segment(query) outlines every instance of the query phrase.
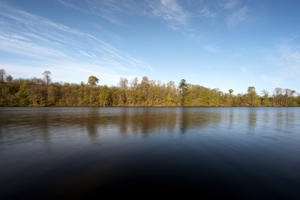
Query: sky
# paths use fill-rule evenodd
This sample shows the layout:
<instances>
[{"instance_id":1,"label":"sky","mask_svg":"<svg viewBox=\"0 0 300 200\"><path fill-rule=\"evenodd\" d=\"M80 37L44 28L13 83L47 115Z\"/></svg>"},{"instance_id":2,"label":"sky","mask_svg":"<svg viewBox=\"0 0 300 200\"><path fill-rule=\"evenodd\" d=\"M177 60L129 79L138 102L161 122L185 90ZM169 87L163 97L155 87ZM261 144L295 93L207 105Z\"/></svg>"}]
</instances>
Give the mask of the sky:
<instances>
[{"instance_id":1,"label":"sky","mask_svg":"<svg viewBox=\"0 0 300 200\"><path fill-rule=\"evenodd\" d=\"M20 0L0 0L0 67L15 78L24 78L41 77L44 70L51 70L52 81L78 83L82 81L86 82L90 75L96 75L100 80L99 84L117 85L121 76L131 80L135 77L141 78L145 76L152 80L159 80L165 83L172 81L178 82L183 78L189 83L196 84L211 88L217 88L226 92L231 88L237 93L246 93L248 86L255 86L258 93L265 89L272 93L275 87L294 89L300 93L300 1L295 0L154 0Z\"/></svg>"}]
</instances>

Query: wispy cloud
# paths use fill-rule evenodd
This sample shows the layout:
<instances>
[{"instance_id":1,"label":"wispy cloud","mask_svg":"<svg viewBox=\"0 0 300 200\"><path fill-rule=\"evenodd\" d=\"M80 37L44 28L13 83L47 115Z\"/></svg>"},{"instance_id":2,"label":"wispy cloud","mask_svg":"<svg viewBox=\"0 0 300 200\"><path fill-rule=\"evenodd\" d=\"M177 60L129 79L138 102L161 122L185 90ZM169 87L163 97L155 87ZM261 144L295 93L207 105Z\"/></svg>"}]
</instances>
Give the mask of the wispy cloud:
<instances>
[{"instance_id":1,"label":"wispy cloud","mask_svg":"<svg viewBox=\"0 0 300 200\"><path fill-rule=\"evenodd\" d=\"M107 76L111 77L111 74L117 74L126 77L126 74L133 73L137 74L146 72L153 69L150 66L135 58L115 48L111 45L97 37L88 33L82 32L72 28L24 11L12 7L2 3L0 5L0 22L2 25L0 31L0 51L8 52L12 54L25 56L33 60L38 61L40 66L52 65L58 67L66 67L73 68L73 73L80 73L79 69L93 68L93 72L101 71L102 76ZM17 60L13 59L15 65L22 66ZM13 62L8 65L13 67ZM76 64L81 62L81 67ZM6 64L0 62L2 66Z\"/></svg>"},{"instance_id":2,"label":"wispy cloud","mask_svg":"<svg viewBox=\"0 0 300 200\"><path fill-rule=\"evenodd\" d=\"M101 1L93 0L85 0L85 2L89 11L90 12L107 20L112 23L117 24L124 24L118 16L120 14L129 14L133 12L134 10L132 6L129 5L135 5L134 2L130 1L126 2L122 0L118 1L106 0Z\"/></svg>"},{"instance_id":3,"label":"wispy cloud","mask_svg":"<svg viewBox=\"0 0 300 200\"><path fill-rule=\"evenodd\" d=\"M282 70L284 74L290 77L295 77L300 75L300 48L292 45L288 43L284 43L280 45L280 51L279 49L280 54L278 62L279 65L282 66Z\"/></svg>"},{"instance_id":4,"label":"wispy cloud","mask_svg":"<svg viewBox=\"0 0 300 200\"><path fill-rule=\"evenodd\" d=\"M221 6L225 9L233 9L234 8L240 3L239 0L226 0L221 2Z\"/></svg>"},{"instance_id":5,"label":"wispy cloud","mask_svg":"<svg viewBox=\"0 0 300 200\"><path fill-rule=\"evenodd\" d=\"M217 53L221 50L215 45L205 45L205 36L202 29L202 23L209 26L210 23L217 25L221 25L221 23L225 23L230 29L235 27L244 22L248 16L248 7L238 0L219 0L215 2L200 0L190 0L186 1L174 0L113 0L104 0L100 1L94 0L84 0L80 2L86 6L79 8L77 4L73 4L74 1L66 0L57 0L65 6L77 10L99 16L114 24L121 25L128 27L124 19L129 16L149 17L153 19L157 19L160 23L165 24L172 30L179 32L187 38L203 44L202 48L211 53ZM209 20L208 23L204 20Z\"/></svg>"},{"instance_id":6,"label":"wispy cloud","mask_svg":"<svg viewBox=\"0 0 300 200\"><path fill-rule=\"evenodd\" d=\"M161 0L159 1L154 3L150 3L151 9L152 7L152 12L154 16L160 17L171 24L173 26L182 25L186 25L188 21L189 16L187 12L185 12L181 6L180 6L176 0Z\"/></svg>"},{"instance_id":7,"label":"wispy cloud","mask_svg":"<svg viewBox=\"0 0 300 200\"><path fill-rule=\"evenodd\" d=\"M288 40L282 40L276 47L272 48L271 53L266 58L266 63L270 66L269 68L271 69L269 73L262 76L262 80L272 84L276 87L286 87L294 89L300 92L300 87L294 83L299 83L300 69L300 47L296 44L299 44L299 38L293 36L292 40L290 37Z\"/></svg>"},{"instance_id":8,"label":"wispy cloud","mask_svg":"<svg viewBox=\"0 0 300 200\"><path fill-rule=\"evenodd\" d=\"M235 11L229 16L227 20L227 24L229 28L235 27L242 23L243 22L247 19L248 12L248 8L249 7L246 6L242 7Z\"/></svg>"},{"instance_id":9,"label":"wispy cloud","mask_svg":"<svg viewBox=\"0 0 300 200\"><path fill-rule=\"evenodd\" d=\"M268 63L273 66L274 70L275 70L279 71L282 76L286 78L295 78L299 76L300 74L300 47L294 44L298 44L298 42L293 39L289 39L291 40L286 40L281 42L277 47L272 49L272 53L268 56L266 58Z\"/></svg>"},{"instance_id":10,"label":"wispy cloud","mask_svg":"<svg viewBox=\"0 0 300 200\"><path fill-rule=\"evenodd\" d=\"M56 0L60 3L66 7L88 14L90 14L101 17L106 20L114 24L122 25L126 25L121 15L125 15L129 16L134 15L142 16L145 15L149 15L150 11L148 5L148 1L132 0L100 0L102 1L94 0L84 0L80 1L68 0ZM78 6L79 3L82 7Z\"/></svg>"},{"instance_id":11,"label":"wispy cloud","mask_svg":"<svg viewBox=\"0 0 300 200\"><path fill-rule=\"evenodd\" d=\"M204 49L211 53L217 53L221 50L215 45L213 45L209 44L211 45L206 45L205 44Z\"/></svg>"},{"instance_id":12,"label":"wispy cloud","mask_svg":"<svg viewBox=\"0 0 300 200\"><path fill-rule=\"evenodd\" d=\"M210 18L215 18L217 16L216 12L215 12L211 10L207 7L206 6L204 7L200 10L200 16L202 16Z\"/></svg>"},{"instance_id":13,"label":"wispy cloud","mask_svg":"<svg viewBox=\"0 0 300 200\"><path fill-rule=\"evenodd\" d=\"M102 17L103 18L114 24L123 25L127 25L124 20L124 16L129 16L152 17L164 21L168 27L174 30L179 31L187 32L188 34L197 32L197 27L200 24L195 24L195 22L199 22L199 18L207 18L214 19L220 17L227 19L225 21L230 28L237 26L247 19L248 11L248 7L238 0L219 0L215 2L200 0L189 0L187 1L171 0L103 0L99 1L95 0L86 0L78 1L83 6L79 8L77 1L65 0L56 0L63 5L70 8L86 13Z\"/></svg>"},{"instance_id":14,"label":"wispy cloud","mask_svg":"<svg viewBox=\"0 0 300 200\"><path fill-rule=\"evenodd\" d=\"M33 43L22 36L14 35L10 36L3 34L1 35L0 36L0 50L8 52L13 53L19 54L31 57L35 57L40 58L45 56L50 57L65 57L65 53L46 47Z\"/></svg>"},{"instance_id":15,"label":"wispy cloud","mask_svg":"<svg viewBox=\"0 0 300 200\"><path fill-rule=\"evenodd\" d=\"M122 15L131 16L133 15L138 16L155 17L167 22L168 26L175 29L188 23L189 13L181 7L177 0L155 0L151 1L145 0L104 0L100 1L94 0L84 0L80 2L85 5L83 9L79 7L70 0L58 0L61 4L67 7L83 12L92 14L103 18L114 24L125 25L127 24L122 20ZM213 15L207 10L203 10L203 15Z\"/></svg>"},{"instance_id":16,"label":"wispy cloud","mask_svg":"<svg viewBox=\"0 0 300 200\"><path fill-rule=\"evenodd\" d=\"M67 7L80 11L85 12L85 10L76 5L75 4L65 0L57 0L58 2Z\"/></svg>"},{"instance_id":17,"label":"wispy cloud","mask_svg":"<svg viewBox=\"0 0 300 200\"><path fill-rule=\"evenodd\" d=\"M267 75L262 75L261 78L264 82L271 84L274 88L276 87L280 87L282 85L283 79L282 77L275 77Z\"/></svg>"}]
</instances>

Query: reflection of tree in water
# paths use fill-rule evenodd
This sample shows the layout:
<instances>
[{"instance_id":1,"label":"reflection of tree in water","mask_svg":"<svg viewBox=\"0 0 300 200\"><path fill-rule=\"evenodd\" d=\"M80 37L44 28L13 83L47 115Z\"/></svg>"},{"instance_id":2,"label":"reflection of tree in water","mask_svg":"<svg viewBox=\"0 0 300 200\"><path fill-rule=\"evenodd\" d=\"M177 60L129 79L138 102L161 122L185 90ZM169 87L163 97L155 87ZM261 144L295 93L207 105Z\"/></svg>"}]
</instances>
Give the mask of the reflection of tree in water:
<instances>
[{"instance_id":1,"label":"reflection of tree in water","mask_svg":"<svg viewBox=\"0 0 300 200\"><path fill-rule=\"evenodd\" d=\"M86 129L90 139L94 140L100 135L100 131L109 134L114 133L111 131L116 131L123 136L132 135L146 137L150 135L159 134L164 132L172 133L176 133L176 127L181 133L185 133L190 129L198 129L202 128L210 123L219 123L221 116L219 112L200 109L186 108L179 109L161 108L87 108L67 109L52 108L45 110L40 110L39 112L35 112L29 109L22 114L17 112L9 114L9 117L2 115L1 129L9 130L4 127L14 126L22 132L26 132L26 139L29 133L31 134L31 139L41 137L45 141L49 141L51 138L50 134L59 132L59 134L73 134L75 130L80 132L82 128ZM12 135L18 132L15 129Z\"/></svg>"},{"instance_id":2,"label":"reflection of tree in water","mask_svg":"<svg viewBox=\"0 0 300 200\"><path fill-rule=\"evenodd\" d=\"M168 132L173 133L176 126L177 121L178 117L177 116L177 112L175 111L171 112L167 112L166 115L166 125L165 123Z\"/></svg>"},{"instance_id":3,"label":"reflection of tree in water","mask_svg":"<svg viewBox=\"0 0 300 200\"><path fill-rule=\"evenodd\" d=\"M127 129L128 131L127 124L127 114L128 116L127 110L126 108L122 108L120 115L119 130L120 134L125 137L127 134Z\"/></svg>"},{"instance_id":4,"label":"reflection of tree in water","mask_svg":"<svg viewBox=\"0 0 300 200\"><path fill-rule=\"evenodd\" d=\"M130 112L126 115L126 121L124 120L117 120L122 124L118 124L119 128L124 126L134 134L136 135L141 134L142 137L147 137L150 133L153 134L157 134L162 131L172 130L175 128L176 124L176 113L175 111L167 110L163 111L147 109L148 108L143 108L141 109L136 111ZM123 117L125 116L120 115Z\"/></svg>"},{"instance_id":5,"label":"reflection of tree in water","mask_svg":"<svg viewBox=\"0 0 300 200\"><path fill-rule=\"evenodd\" d=\"M181 118L180 119L180 130L182 134L185 134L186 131L188 126L188 117L189 119L188 115L188 111L184 108L182 108L180 114Z\"/></svg>"},{"instance_id":6,"label":"reflection of tree in water","mask_svg":"<svg viewBox=\"0 0 300 200\"><path fill-rule=\"evenodd\" d=\"M265 111L264 112L263 117L264 127L268 127L269 119L269 112Z\"/></svg>"},{"instance_id":7,"label":"reflection of tree in water","mask_svg":"<svg viewBox=\"0 0 300 200\"><path fill-rule=\"evenodd\" d=\"M187 130L192 129L199 129L203 128L209 124L212 123L217 123L221 120L221 116L220 112L203 109L186 108L182 108L180 111L180 130L183 135Z\"/></svg>"},{"instance_id":8,"label":"reflection of tree in water","mask_svg":"<svg viewBox=\"0 0 300 200\"><path fill-rule=\"evenodd\" d=\"M280 108L276 109L275 113L276 112L275 118L276 116L276 127L277 129L281 129L283 124L283 114L281 109Z\"/></svg>"},{"instance_id":9,"label":"reflection of tree in water","mask_svg":"<svg viewBox=\"0 0 300 200\"><path fill-rule=\"evenodd\" d=\"M49 126L49 122L50 124L49 119L47 113L48 112L42 112L40 115L42 116L36 116L38 117L42 117L40 118L44 120L41 120L40 128L42 137L43 137L43 141L47 143L49 143L50 139Z\"/></svg>"},{"instance_id":10,"label":"reflection of tree in water","mask_svg":"<svg viewBox=\"0 0 300 200\"><path fill-rule=\"evenodd\" d=\"M157 125L156 120L152 113L148 111L150 110L149 109L145 109L143 112L142 116L140 116L140 120L141 121L138 121L135 119L139 119L139 117L133 118L132 119L137 121L135 122L139 122L141 123L134 123L132 124L137 124L139 126L142 133L143 137L146 137L148 135L149 131L152 127Z\"/></svg>"},{"instance_id":11,"label":"reflection of tree in water","mask_svg":"<svg viewBox=\"0 0 300 200\"><path fill-rule=\"evenodd\" d=\"M227 128L232 129L232 127L234 119L234 113L232 109L230 109L229 114L229 127Z\"/></svg>"},{"instance_id":12,"label":"reflection of tree in water","mask_svg":"<svg viewBox=\"0 0 300 200\"><path fill-rule=\"evenodd\" d=\"M40 139L47 143L52 139L52 134L69 135L76 133L83 133L82 129L87 130L88 137L92 140L96 140L101 134L113 134L115 132L125 137L130 136L148 137L150 135L155 135L163 133L167 133L171 134L179 132L185 134L192 130L200 131L205 127L216 124L217 126L223 120L228 121L230 129L234 121L246 116L233 117L239 114L232 110L225 113L218 109L200 108L75 108L28 108L28 109L13 111L0 111L0 145L4 140L8 145L9 141L13 141L24 142L36 139ZM288 127L293 126L293 122L299 117L294 109L283 109L278 108L261 112L260 110L252 109L247 109L245 127L248 121L248 131L254 132L258 118L256 116L263 117L262 121L266 126L269 123L276 123L275 127L280 129L284 126Z\"/></svg>"},{"instance_id":13,"label":"reflection of tree in water","mask_svg":"<svg viewBox=\"0 0 300 200\"><path fill-rule=\"evenodd\" d=\"M294 112L291 110L295 108L287 108L286 112L285 121L285 127L288 128L294 124L296 116L295 118L295 112Z\"/></svg>"},{"instance_id":14,"label":"reflection of tree in water","mask_svg":"<svg viewBox=\"0 0 300 200\"><path fill-rule=\"evenodd\" d=\"M95 140L98 136L97 123L97 118L93 116L89 118L90 119L86 121L86 130L87 128L88 135L91 140Z\"/></svg>"},{"instance_id":15,"label":"reflection of tree in water","mask_svg":"<svg viewBox=\"0 0 300 200\"><path fill-rule=\"evenodd\" d=\"M248 128L250 132L251 130L251 132L255 130L256 125L257 115L256 109L252 109L248 110Z\"/></svg>"},{"instance_id":16,"label":"reflection of tree in water","mask_svg":"<svg viewBox=\"0 0 300 200\"><path fill-rule=\"evenodd\" d=\"M276 112L276 116L275 114L276 120L276 128L279 129L287 129L291 127L294 123L297 118L293 109L295 108L275 108L277 109L273 112Z\"/></svg>"}]
</instances>

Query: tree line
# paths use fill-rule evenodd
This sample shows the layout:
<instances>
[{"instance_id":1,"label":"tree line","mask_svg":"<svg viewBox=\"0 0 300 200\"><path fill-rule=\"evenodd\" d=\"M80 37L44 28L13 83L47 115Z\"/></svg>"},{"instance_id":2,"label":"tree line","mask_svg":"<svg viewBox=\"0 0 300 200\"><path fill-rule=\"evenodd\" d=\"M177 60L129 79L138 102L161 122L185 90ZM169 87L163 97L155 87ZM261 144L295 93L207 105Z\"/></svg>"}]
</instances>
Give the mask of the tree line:
<instances>
[{"instance_id":1,"label":"tree line","mask_svg":"<svg viewBox=\"0 0 300 200\"><path fill-rule=\"evenodd\" d=\"M81 82L80 84L68 83L59 83L51 81L51 71L44 71L43 78L21 79L23 78L14 79L11 75L7 75L4 69L0 69L0 106L104 106L197 106L243 106L247 107L268 106L278 107L279 106L300 106L300 97L295 90L276 88L273 94L269 94L265 89L259 95L256 91L255 87L250 86L245 94L238 94L234 95L234 90L229 88L228 92L223 92L218 89L210 89L202 86L187 83L183 78L177 86L172 80L166 84L159 81L150 80L145 75L139 83L138 78L134 78L130 83L126 78L120 78L119 86L114 86L98 85L99 79L93 75L89 77L87 83Z\"/></svg>"}]
</instances>

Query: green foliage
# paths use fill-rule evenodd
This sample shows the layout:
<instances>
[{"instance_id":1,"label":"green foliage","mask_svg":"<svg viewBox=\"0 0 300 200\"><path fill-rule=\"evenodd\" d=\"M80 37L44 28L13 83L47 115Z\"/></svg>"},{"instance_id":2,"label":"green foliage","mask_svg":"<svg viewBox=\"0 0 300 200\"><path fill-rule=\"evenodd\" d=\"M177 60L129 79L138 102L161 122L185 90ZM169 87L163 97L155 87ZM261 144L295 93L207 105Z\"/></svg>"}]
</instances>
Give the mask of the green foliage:
<instances>
[{"instance_id":1,"label":"green foliage","mask_svg":"<svg viewBox=\"0 0 300 200\"><path fill-rule=\"evenodd\" d=\"M185 97L187 93L188 89L188 86L185 79L181 79L179 86L179 90L181 97L181 106L184 106L185 101Z\"/></svg>"},{"instance_id":2,"label":"green foliage","mask_svg":"<svg viewBox=\"0 0 300 200\"><path fill-rule=\"evenodd\" d=\"M90 76L88 79L88 84L92 86L96 86L98 84L99 80L96 76Z\"/></svg>"},{"instance_id":3,"label":"green foliage","mask_svg":"<svg viewBox=\"0 0 300 200\"><path fill-rule=\"evenodd\" d=\"M233 95L233 89L229 89L227 94L217 89L210 89L202 86L189 84L182 78L177 88L173 81L163 84L159 81L150 80L145 76L140 83L136 77L128 86L128 80L122 78L118 87L112 86L112 87L97 85L99 79L94 76L90 76L88 80L88 84L83 83L77 84L64 83L64 84L51 82L50 72L45 70L43 79L34 78L32 79L14 79L10 75L6 75L5 70L0 70L0 106L181 106L274 106L300 106L300 97L294 90L286 89L276 88L272 96L266 90L262 91L261 96L257 94L254 86L249 87L246 94L239 94Z\"/></svg>"}]
</instances>

